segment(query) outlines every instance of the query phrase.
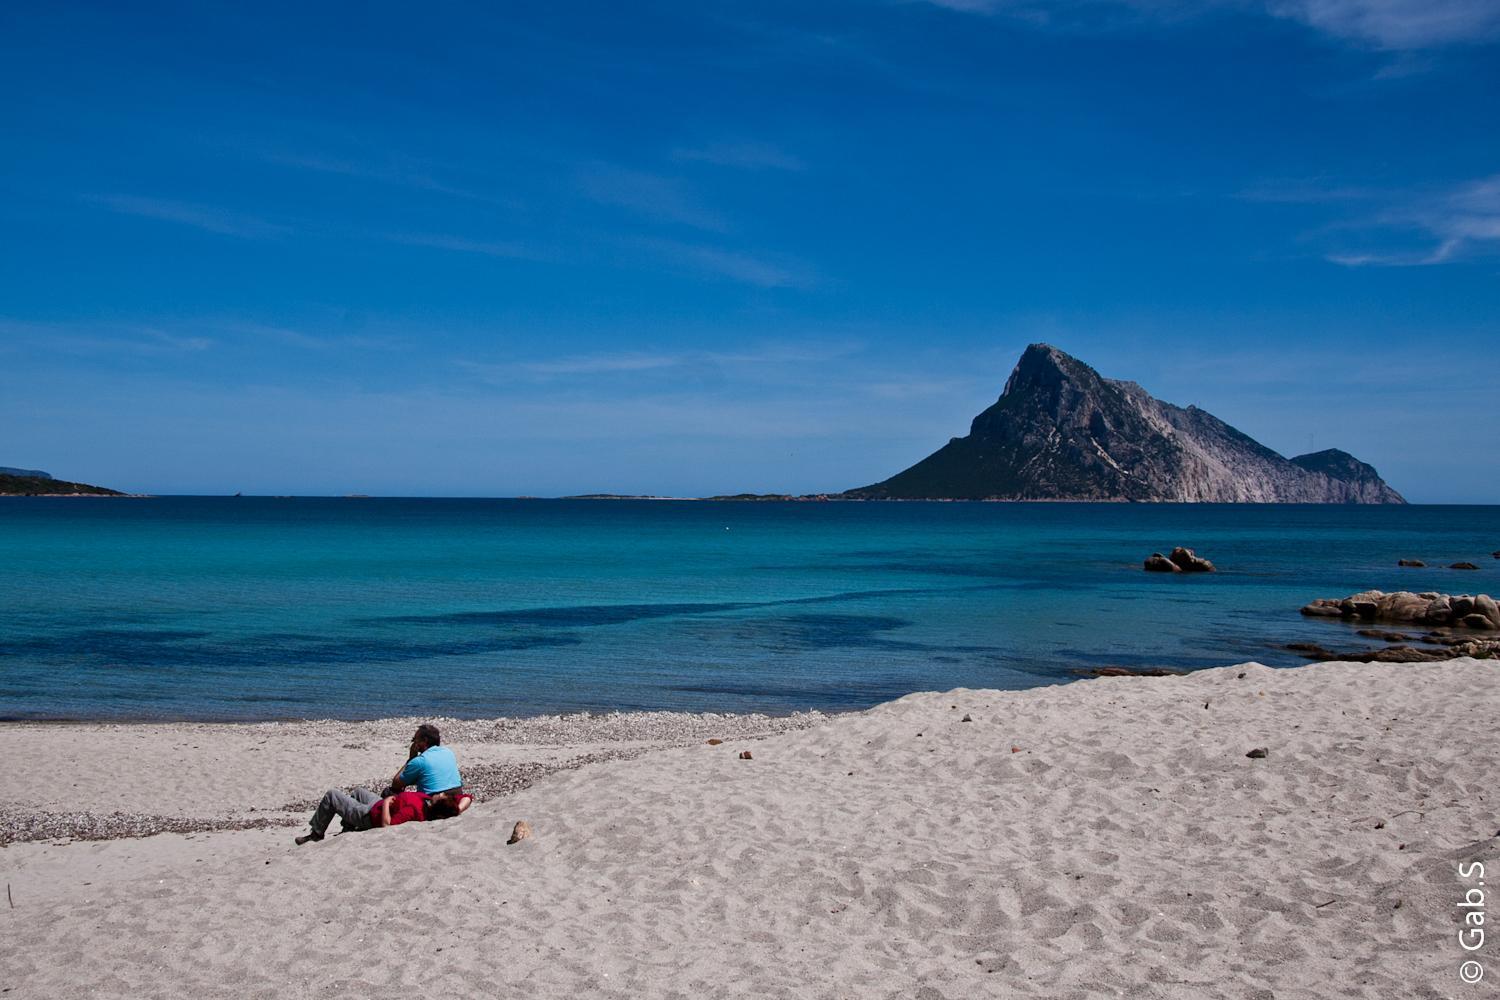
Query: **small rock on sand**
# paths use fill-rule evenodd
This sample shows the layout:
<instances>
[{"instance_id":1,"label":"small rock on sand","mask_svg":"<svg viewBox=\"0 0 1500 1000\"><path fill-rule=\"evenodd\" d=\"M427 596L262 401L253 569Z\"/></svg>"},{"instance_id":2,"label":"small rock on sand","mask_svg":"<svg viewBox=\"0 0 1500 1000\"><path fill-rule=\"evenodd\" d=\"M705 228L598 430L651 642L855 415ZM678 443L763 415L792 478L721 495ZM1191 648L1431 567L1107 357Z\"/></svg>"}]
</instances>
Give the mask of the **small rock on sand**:
<instances>
[{"instance_id":1,"label":"small rock on sand","mask_svg":"<svg viewBox=\"0 0 1500 1000\"><path fill-rule=\"evenodd\" d=\"M508 845L517 843L523 840L532 838L533 835L532 830L527 821L521 820L516 823L510 838L507 842Z\"/></svg>"},{"instance_id":2,"label":"small rock on sand","mask_svg":"<svg viewBox=\"0 0 1500 1000\"><path fill-rule=\"evenodd\" d=\"M723 739L714 738L710 738L705 742L710 746L717 746L723 743Z\"/></svg>"},{"instance_id":3,"label":"small rock on sand","mask_svg":"<svg viewBox=\"0 0 1500 1000\"><path fill-rule=\"evenodd\" d=\"M752 760L753 758L751 751L745 750L740 753L739 758L743 760Z\"/></svg>"},{"instance_id":4,"label":"small rock on sand","mask_svg":"<svg viewBox=\"0 0 1500 1000\"><path fill-rule=\"evenodd\" d=\"M1264 747L1253 748L1245 754L1247 758L1256 759L1262 759L1268 757L1268 748Z\"/></svg>"}]
</instances>

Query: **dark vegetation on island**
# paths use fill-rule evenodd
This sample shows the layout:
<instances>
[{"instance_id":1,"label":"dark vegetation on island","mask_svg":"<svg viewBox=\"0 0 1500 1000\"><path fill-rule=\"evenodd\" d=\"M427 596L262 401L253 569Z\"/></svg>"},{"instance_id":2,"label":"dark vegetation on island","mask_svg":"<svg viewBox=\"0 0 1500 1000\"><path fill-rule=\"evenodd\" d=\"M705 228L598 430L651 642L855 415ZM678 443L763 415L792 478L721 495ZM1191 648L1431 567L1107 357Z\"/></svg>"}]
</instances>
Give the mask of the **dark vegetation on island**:
<instances>
[{"instance_id":1,"label":"dark vegetation on island","mask_svg":"<svg viewBox=\"0 0 1500 1000\"><path fill-rule=\"evenodd\" d=\"M0 472L0 496L127 496L123 492L88 484L59 480L34 470L14 470L26 473L18 475L9 470Z\"/></svg>"}]
</instances>

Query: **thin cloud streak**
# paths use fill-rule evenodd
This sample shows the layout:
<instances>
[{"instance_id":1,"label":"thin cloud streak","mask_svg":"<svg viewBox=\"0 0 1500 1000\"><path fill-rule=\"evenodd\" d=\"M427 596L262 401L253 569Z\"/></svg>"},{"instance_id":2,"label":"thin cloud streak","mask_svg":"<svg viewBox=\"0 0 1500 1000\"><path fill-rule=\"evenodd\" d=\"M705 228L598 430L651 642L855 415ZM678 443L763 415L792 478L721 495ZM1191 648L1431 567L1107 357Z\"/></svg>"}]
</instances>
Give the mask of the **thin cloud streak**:
<instances>
[{"instance_id":1,"label":"thin cloud streak","mask_svg":"<svg viewBox=\"0 0 1500 1000\"><path fill-rule=\"evenodd\" d=\"M1500 36L1500 6L1492 0L1273 0L1266 6L1273 16L1294 19L1338 38L1358 41L1393 50L1433 48L1446 45L1484 42Z\"/></svg>"},{"instance_id":2,"label":"thin cloud streak","mask_svg":"<svg viewBox=\"0 0 1500 1000\"><path fill-rule=\"evenodd\" d=\"M427 170L404 166L397 163L377 164L319 154L307 154L279 152L263 154L262 158L267 162L280 166L370 181L431 192L463 199L508 207L516 206L516 199L499 197L440 181Z\"/></svg>"},{"instance_id":3,"label":"thin cloud streak","mask_svg":"<svg viewBox=\"0 0 1500 1000\"><path fill-rule=\"evenodd\" d=\"M756 377L765 378L765 369L789 366L799 368L849 357L862 349L852 342L815 345L771 345L747 351L618 352L560 356L554 358L506 363L492 363L461 360L455 363L482 380L496 384L510 383L519 377L550 379L706 369L738 370L759 369Z\"/></svg>"},{"instance_id":4,"label":"thin cloud streak","mask_svg":"<svg viewBox=\"0 0 1500 1000\"><path fill-rule=\"evenodd\" d=\"M383 238L393 243L502 258L535 261L539 262L553 260L552 256L518 241L494 240L482 240L439 234L386 234Z\"/></svg>"},{"instance_id":5,"label":"thin cloud streak","mask_svg":"<svg viewBox=\"0 0 1500 1000\"><path fill-rule=\"evenodd\" d=\"M578 188L584 196L599 204L624 209L649 221L662 224L680 225L714 232L726 232L729 226L722 216L699 202L678 179L649 172L600 163L583 168L577 174Z\"/></svg>"},{"instance_id":6,"label":"thin cloud streak","mask_svg":"<svg viewBox=\"0 0 1500 1000\"><path fill-rule=\"evenodd\" d=\"M1491 255L1500 251L1500 173L1459 187L1435 197L1419 198L1388 208L1368 221L1373 229L1411 233L1425 233L1436 245L1423 250L1395 252L1337 253L1327 255L1330 261L1346 266L1429 266L1481 255Z\"/></svg>"},{"instance_id":7,"label":"thin cloud streak","mask_svg":"<svg viewBox=\"0 0 1500 1000\"><path fill-rule=\"evenodd\" d=\"M1355 186L1331 186L1318 181L1281 181L1252 186L1237 195L1244 201L1294 205L1341 205L1353 214L1347 219L1324 226L1320 236L1326 240L1328 233L1367 233L1382 245L1372 248L1343 247L1323 252L1324 260L1348 267L1377 266L1404 267L1432 266L1500 252L1500 173L1440 191L1404 191ZM1406 244L1391 249L1391 242ZM1410 246L1419 240L1427 245Z\"/></svg>"},{"instance_id":8,"label":"thin cloud streak","mask_svg":"<svg viewBox=\"0 0 1500 1000\"><path fill-rule=\"evenodd\" d=\"M806 164L798 157L770 144L755 142L719 142L692 148L680 148L673 151L673 158L680 161L699 162L719 166L751 170L777 170L799 172L806 169Z\"/></svg>"},{"instance_id":9,"label":"thin cloud streak","mask_svg":"<svg viewBox=\"0 0 1500 1000\"><path fill-rule=\"evenodd\" d=\"M1257 11L1275 18L1295 21L1340 40L1391 51L1413 50L1488 42L1500 37L1500 7L1491 0L1205 0L1196 3L1185 0L926 0L933 5L963 13L1003 16L1040 26L1081 30L1117 27L1122 18L1146 22L1174 22L1213 12Z\"/></svg>"},{"instance_id":10,"label":"thin cloud streak","mask_svg":"<svg viewBox=\"0 0 1500 1000\"><path fill-rule=\"evenodd\" d=\"M140 357L164 357L205 352L216 346L216 340L200 335L172 333L155 327L132 325L120 327L89 323L45 323L0 319L0 337L5 337L11 350L79 356L133 355Z\"/></svg>"},{"instance_id":11,"label":"thin cloud streak","mask_svg":"<svg viewBox=\"0 0 1500 1000\"><path fill-rule=\"evenodd\" d=\"M288 227L271 223L259 218L232 212L218 207L166 199L128 195L85 196L84 200L120 214L152 219L180 224L217 234L249 239L261 239L282 235L290 231Z\"/></svg>"},{"instance_id":12,"label":"thin cloud streak","mask_svg":"<svg viewBox=\"0 0 1500 1000\"><path fill-rule=\"evenodd\" d=\"M650 252L670 266L768 289L809 289L818 283L818 275L809 267L798 262L770 260L753 254L673 240L643 239L624 241L634 248Z\"/></svg>"}]
</instances>

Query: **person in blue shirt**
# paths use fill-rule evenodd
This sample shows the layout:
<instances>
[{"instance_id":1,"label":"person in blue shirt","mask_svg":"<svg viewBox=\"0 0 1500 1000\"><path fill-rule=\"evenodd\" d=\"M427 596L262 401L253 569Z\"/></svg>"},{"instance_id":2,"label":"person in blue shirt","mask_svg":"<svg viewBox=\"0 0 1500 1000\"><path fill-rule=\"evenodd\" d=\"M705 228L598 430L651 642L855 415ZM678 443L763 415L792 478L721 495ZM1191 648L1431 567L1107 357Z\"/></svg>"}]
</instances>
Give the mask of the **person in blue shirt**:
<instances>
[{"instance_id":1,"label":"person in blue shirt","mask_svg":"<svg viewBox=\"0 0 1500 1000\"><path fill-rule=\"evenodd\" d=\"M409 760L393 778L388 792L392 795L410 787L430 797L445 792L462 793L462 783L455 756L450 749L441 745L441 735L437 726L423 723L417 729L410 747Z\"/></svg>"}]
</instances>

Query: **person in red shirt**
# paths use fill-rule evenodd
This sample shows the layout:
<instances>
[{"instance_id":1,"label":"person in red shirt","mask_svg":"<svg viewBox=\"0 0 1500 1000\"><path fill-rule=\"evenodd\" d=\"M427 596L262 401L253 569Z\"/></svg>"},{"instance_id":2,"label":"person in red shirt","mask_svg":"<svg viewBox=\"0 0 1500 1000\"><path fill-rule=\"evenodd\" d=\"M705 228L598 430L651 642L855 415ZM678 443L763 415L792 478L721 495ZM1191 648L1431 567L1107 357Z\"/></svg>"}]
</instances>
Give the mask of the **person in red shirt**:
<instances>
[{"instance_id":1,"label":"person in red shirt","mask_svg":"<svg viewBox=\"0 0 1500 1000\"><path fill-rule=\"evenodd\" d=\"M376 827L388 827L411 821L425 821L427 817L427 797L416 791L403 791L384 798L370 808L371 826Z\"/></svg>"},{"instance_id":2,"label":"person in red shirt","mask_svg":"<svg viewBox=\"0 0 1500 1000\"><path fill-rule=\"evenodd\" d=\"M364 789L356 789L352 795L339 789L330 789L324 796L310 822L311 832L295 839L297 845L322 840L334 816L339 816L345 831L395 826L406 822L445 818L458 815L467 809L472 802L471 795L446 793L431 797L416 791L406 790L381 798Z\"/></svg>"}]
</instances>

